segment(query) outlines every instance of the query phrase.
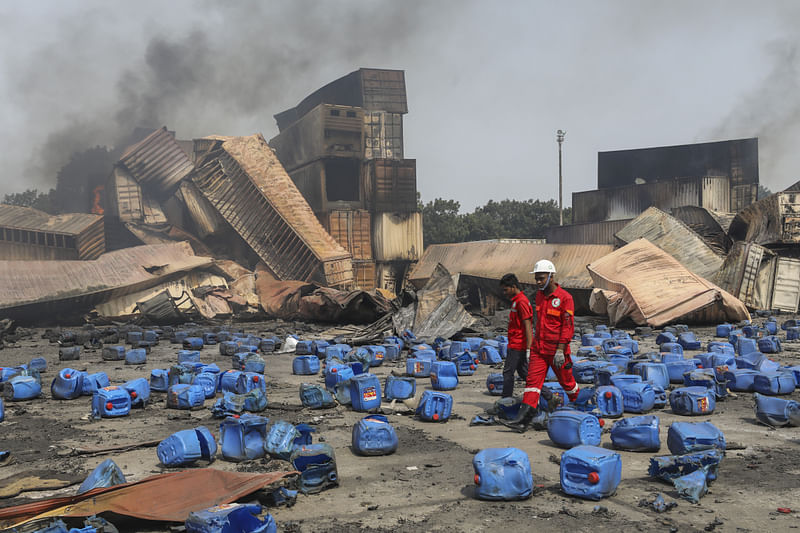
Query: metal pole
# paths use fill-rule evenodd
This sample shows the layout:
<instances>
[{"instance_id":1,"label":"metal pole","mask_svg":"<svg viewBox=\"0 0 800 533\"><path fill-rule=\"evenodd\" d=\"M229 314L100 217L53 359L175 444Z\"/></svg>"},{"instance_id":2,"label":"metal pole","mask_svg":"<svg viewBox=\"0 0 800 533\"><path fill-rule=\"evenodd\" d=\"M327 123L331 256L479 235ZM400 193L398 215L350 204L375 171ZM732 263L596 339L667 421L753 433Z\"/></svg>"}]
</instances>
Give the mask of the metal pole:
<instances>
[{"instance_id":1,"label":"metal pole","mask_svg":"<svg viewBox=\"0 0 800 533\"><path fill-rule=\"evenodd\" d=\"M558 152L559 160L559 225L563 227L563 189L562 166L562 145L566 133L567 132L559 129L557 132Z\"/></svg>"}]
</instances>

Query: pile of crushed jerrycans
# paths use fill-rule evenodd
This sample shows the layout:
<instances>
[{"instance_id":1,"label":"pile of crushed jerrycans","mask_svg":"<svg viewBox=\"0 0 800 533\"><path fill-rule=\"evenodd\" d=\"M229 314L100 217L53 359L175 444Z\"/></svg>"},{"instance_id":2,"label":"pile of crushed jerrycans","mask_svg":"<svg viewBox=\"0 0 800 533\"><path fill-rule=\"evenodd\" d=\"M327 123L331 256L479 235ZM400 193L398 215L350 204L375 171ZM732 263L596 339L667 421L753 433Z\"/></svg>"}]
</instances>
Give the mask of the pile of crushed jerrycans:
<instances>
[{"instance_id":1,"label":"pile of crushed jerrycans","mask_svg":"<svg viewBox=\"0 0 800 533\"><path fill-rule=\"evenodd\" d=\"M752 392L757 420L770 426L800 426L800 403L777 397L792 393L800 383L800 366L782 366L768 357L782 350L777 320L771 316L761 326L747 322L739 325L723 324L716 327L716 338L704 347L686 325L666 326L655 339L660 350L640 355L638 343L627 332L599 326L580 335L581 347L573 357L573 375L583 385L576 402L570 403L558 382L546 382L545 386L562 397L565 406L550 414L543 408L534 424L534 428L547 430L550 441L565 449L560 460L560 486L565 493L595 501L614 493L621 477L621 456L613 451L600 447L605 419L619 419L608 429L614 449L657 453L660 449L660 418L648 411L669 406L673 414L690 417L713 415L717 401L725 400L731 390L737 393ZM724 434L710 422L673 422L668 429L667 444L671 455L651 457L648 475L671 483L681 497L696 503L708 491L708 485L715 480L726 446ZM526 454L515 448L482 449L474 458L476 494L479 498L493 500L514 500L530 497L532 490L530 463ZM505 418L514 418L520 399L506 398L496 403L490 414ZM789 341L798 339L800 321L788 320L780 327ZM648 328L642 328L641 334L646 336Z\"/></svg>"}]
</instances>

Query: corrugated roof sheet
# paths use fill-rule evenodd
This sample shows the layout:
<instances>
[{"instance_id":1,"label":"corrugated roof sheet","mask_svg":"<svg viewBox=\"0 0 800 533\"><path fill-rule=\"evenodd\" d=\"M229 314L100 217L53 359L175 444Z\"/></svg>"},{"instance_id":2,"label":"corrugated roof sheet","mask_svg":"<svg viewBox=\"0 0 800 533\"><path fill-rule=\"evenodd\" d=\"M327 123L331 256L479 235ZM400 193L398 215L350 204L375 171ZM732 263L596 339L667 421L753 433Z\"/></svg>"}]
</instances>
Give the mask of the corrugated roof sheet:
<instances>
[{"instance_id":1,"label":"corrugated roof sheet","mask_svg":"<svg viewBox=\"0 0 800 533\"><path fill-rule=\"evenodd\" d=\"M165 197L174 192L180 181L192 171L193 165L189 157L166 127L162 127L149 135L141 141L127 148L119 160L143 187Z\"/></svg>"},{"instance_id":2,"label":"corrugated roof sheet","mask_svg":"<svg viewBox=\"0 0 800 533\"><path fill-rule=\"evenodd\" d=\"M423 256L408 277L417 284L430 278L437 263L441 263L452 274L461 273L474 276L499 280L505 273L514 272L522 283L534 284L534 275L529 273L537 260L550 259L556 266L558 283L567 288L592 288L592 281L586 269L587 264L612 252L614 247L610 245L542 244L526 242L479 241L472 242L432 245L427 248Z\"/></svg>"},{"instance_id":3,"label":"corrugated roof sheet","mask_svg":"<svg viewBox=\"0 0 800 533\"><path fill-rule=\"evenodd\" d=\"M629 243L641 238L645 238L675 258L684 266L697 275L710 280L723 264L724 257L715 252L698 234L681 221L655 207L650 207L621 230L616 233L616 237L624 243Z\"/></svg>"},{"instance_id":4,"label":"corrugated roof sheet","mask_svg":"<svg viewBox=\"0 0 800 533\"><path fill-rule=\"evenodd\" d=\"M88 228L93 224L102 219L102 215L82 213L73 213L57 215L52 215L32 208L0 204L0 226L9 228L66 234L67 235L77 235Z\"/></svg>"},{"instance_id":5,"label":"corrugated roof sheet","mask_svg":"<svg viewBox=\"0 0 800 533\"><path fill-rule=\"evenodd\" d=\"M671 214L676 218L684 223L695 232L713 249L718 253L722 254L726 254L732 243L731 239L728 237L726 229L730 222L723 228L723 219L721 214L699 206L684 206L671 208ZM731 221L734 214L730 214Z\"/></svg>"}]
</instances>

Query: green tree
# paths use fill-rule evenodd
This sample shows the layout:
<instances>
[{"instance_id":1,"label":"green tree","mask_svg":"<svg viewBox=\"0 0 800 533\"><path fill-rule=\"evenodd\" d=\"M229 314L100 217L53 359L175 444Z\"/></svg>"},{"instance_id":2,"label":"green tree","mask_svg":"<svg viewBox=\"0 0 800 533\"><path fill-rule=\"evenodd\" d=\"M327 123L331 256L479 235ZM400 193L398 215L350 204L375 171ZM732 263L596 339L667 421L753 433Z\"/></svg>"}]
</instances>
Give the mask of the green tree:
<instances>
[{"instance_id":1,"label":"green tree","mask_svg":"<svg viewBox=\"0 0 800 533\"><path fill-rule=\"evenodd\" d=\"M758 200L762 199L773 194L771 190L765 186L761 184L758 185L757 198Z\"/></svg>"},{"instance_id":2,"label":"green tree","mask_svg":"<svg viewBox=\"0 0 800 533\"><path fill-rule=\"evenodd\" d=\"M464 215L459 214L460 205L458 201L438 198L422 207L423 219L423 234L424 246L454 242L463 242L467 234L467 229L464 223Z\"/></svg>"},{"instance_id":3,"label":"green tree","mask_svg":"<svg viewBox=\"0 0 800 533\"><path fill-rule=\"evenodd\" d=\"M9 205L30 207L44 211L52 214L56 213L54 205L55 189L51 189L47 192L39 192L38 189L28 189L21 193L5 194L3 203Z\"/></svg>"}]
</instances>

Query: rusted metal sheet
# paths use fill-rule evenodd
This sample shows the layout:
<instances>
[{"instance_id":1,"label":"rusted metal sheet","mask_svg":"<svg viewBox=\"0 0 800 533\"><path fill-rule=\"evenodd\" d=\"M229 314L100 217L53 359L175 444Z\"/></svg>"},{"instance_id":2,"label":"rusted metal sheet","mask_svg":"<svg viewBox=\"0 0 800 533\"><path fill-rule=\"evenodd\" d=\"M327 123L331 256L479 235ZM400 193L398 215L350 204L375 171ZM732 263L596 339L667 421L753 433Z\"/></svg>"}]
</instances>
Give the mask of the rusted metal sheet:
<instances>
[{"instance_id":1,"label":"rusted metal sheet","mask_svg":"<svg viewBox=\"0 0 800 533\"><path fill-rule=\"evenodd\" d=\"M127 148L120 159L120 163L126 168L145 190L149 190L161 199L165 199L174 192L181 180L185 178L193 170L193 165L187 154L180 146L166 127L162 127L149 135L141 141Z\"/></svg>"},{"instance_id":2,"label":"rusted metal sheet","mask_svg":"<svg viewBox=\"0 0 800 533\"><path fill-rule=\"evenodd\" d=\"M732 246L721 268L713 279L715 283L741 300L751 309L770 309L773 289L776 264L776 255L768 249L757 244L739 241Z\"/></svg>"},{"instance_id":3,"label":"rusted metal sheet","mask_svg":"<svg viewBox=\"0 0 800 533\"><path fill-rule=\"evenodd\" d=\"M328 233L344 248L351 253L354 260L369 260L373 259L372 246L372 230L370 213L365 210L334 210L321 215L321 222Z\"/></svg>"},{"instance_id":4,"label":"rusted metal sheet","mask_svg":"<svg viewBox=\"0 0 800 533\"><path fill-rule=\"evenodd\" d=\"M367 204L371 210L381 212L412 212L417 209L416 160L412 159L395 160L381 159L375 159L366 162L363 168L364 175L363 182Z\"/></svg>"},{"instance_id":5,"label":"rusted metal sheet","mask_svg":"<svg viewBox=\"0 0 800 533\"><path fill-rule=\"evenodd\" d=\"M712 283L689 271L674 258L644 238L637 240L591 263L587 267L596 288L617 293L616 295L606 295L605 303L611 324L616 324L628 318L636 324L658 327L677 321L693 322L702 316L702 320L724 320L736 322L751 318L744 303Z\"/></svg>"},{"instance_id":6,"label":"rusted metal sheet","mask_svg":"<svg viewBox=\"0 0 800 533\"><path fill-rule=\"evenodd\" d=\"M546 234L546 241L549 243L570 244L609 244L613 245L615 242L614 234L626 226L632 219L617 220L559 226L553 226L547 229Z\"/></svg>"},{"instance_id":7,"label":"rusted metal sheet","mask_svg":"<svg viewBox=\"0 0 800 533\"><path fill-rule=\"evenodd\" d=\"M327 157L363 158L364 148L363 132L364 128L364 112L362 108L329 104L320 104L269 141L282 165L289 172L312 161Z\"/></svg>"},{"instance_id":8,"label":"rusted metal sheet","mask_svg":"<svg viewBox=\"0 0 800 533\"><path fill-rule=\"evenodd\" d=\"M733 214L716 213L705 208L696 206L683 206L681 207L672 208L671 213L674 217L681 221L694 231L716 252L722 254L726 254L732 245L732 241L727 233L727 226L723 229L723 217L728 220L732 220Z\"/></svg>"},{"instance_id":9,"label":"rusted metal sheet","mask_svg":"<svg viewBox=\"0 0 800 533\"><path fill-rule=\"evenodd\" d=\"M774 244L793 244L800 243L800 192L791 191L775 193L749 206L738 213L731 224L729 232L731 237L735 240L743 240L763 245Z\"/></svg>"},{"instance_id":10,"label":"rusted metal sheet","mask_svg":"<svg viewBox=\"0 0 800 533\"><path fill-rule=\"evenodd\" d=\"M194 224L198 236L201 238L219 234L227 229L227 225L224 220L197 188L193 182L187 180L181 183L177 192Z\"/></svg>"},{"instance_id":11,"label":"rusted metal sheet","mask_svg":"<svg viewBox=\"0 0 800 533\"><path fill-rule=\"evenodd\" d=\"M141 188L138 183L128 171L122 165L116 165L112 171L106 186L107 207L106 214L115 216L124 222L135 221L141 221L143 218L141 192Z\"/></svg>"},{"instance_id":12,"label":"rusted metal sheet","mask_svg":"<svg viewBox=\"0 0 800 533\"><path fill-rule=\"evenodd\" d=\"M354 260L353 263L355 288L356 287L363 290L370 290L375 289L377 285L376 277L376 265L375 261Z\"/></svg>"},{"instance_id":13,"label":"rusted metal sheet","mask_svg":"<svg viewBox=\"0 0 800 533\"><path fill-rule=\"evenodd\" d=\"M422 256L423 244L422 212L412 212L410 213L376 213L373 218L372 241L373 252L377 261L416 261Z\"/></svg>"},{"instance_id":14,"label":"rusted metal sheet","mask_svg":"<svg viewBox=\"0 0 800 533\"><path fill-rule=\"evenodd\" d=\"M667 211L674 207L689 205L701 206L716 211L730 211L730 190L728 178L723 176L710 176L699 178L684 178L634 185L573 193L572 201L573 209L573 219L575 223L585 223L634 218L651 206Z\"/></svg>"},{"instance_id":15,"label":"rusted metal sheet","mask_svg":"<svg viewBox=\"0 0 800 533\"><path fill-rule=\"evenodd\" d=\"M640 238L645 238L675 258L684 266L697 275L706 279L712 279L723 263L724 257L715 251L696 233L681 221L654 207L650 207L615 235L624 245Z\"/></svg>"},{"instance_id":16,"label":"rusted metal sheet","mask_svg":"<svg viewBox=\"0 0 800 533\"><path fill-rule=\"evenodd\" d=\"M288 280L311 281L330 286L349 286L353 281L351 256L324 229L261 135L237 137L223 142L220 149L207 156L191 179L219 213L248 244L259 257L278 278Z\"/></svg>"},{"instance_id":17,"label":"rusted metal sheet","mask_svg":"<svg viewBox=\"0 0 800 533\"><path fill-rule=\"evenodd\" d=\"M402 287L404 278L409 266L409 262L376 262L376 284L377 288L387 291L393 295L397 295Z\"/></svg>"},{"instance_id":18,"label":"rusted metal sheet","mask_svg":"<svg viewBox=\"0 0 800 533\"><path fill-rule=\"evenodd\" d=\"M105 251L105 242L103 216L94 214L78 213L51 215L32 208L0 204L0 260L94 259Z\"/></svg>"},{"instance_id":19,"label":"rusted metal sheet","mask_svg":"<svg viewBox=\"0 0 800 533\"><path fill-rule=\"evenodd\" d=\"M364 159L403 159L403 123L402 114L382 111L369 111L364 113Z\"/></svg>"},{"instance_id":20,"label":"rusted metal sheet","mask_svg":"<svg viewBox=\"0 0 800 533\"><path fill-rule=\"evenodd\" d=\"M189 470L154 475L140 481L91 490L80 495L47 499L11 507L0 509L0 517L3 527L18 526L30 520L51 517L83 517L108 512L145 520L169 522L184 522L190 512L232 502L259 490L267 487L296 472L242 473L209 468L194 468Z\"/></svg>"},{"instance_id":21,"label":"rusted metal sheet","mask_svg":"<svg viewBox=\"0 0 800 533\"><path fill-rule=\"evenodd\" d=\"M800 302L800 260L796 259L781 257L777 257L771 304L769 308L786 312L796 313Z\"/></svg>"},{"instance_id":22,"label":"rusted metal sheet","mask_svg":"<svg viewBox=\"0 0 800 533\"><path fill-rule=\"evenodd\" d=\"M4 315L22 320L39 319L47 313L79 313L91 309L94 305L118 296L142 290L157 284L173 275L213 265L213 258L194 256L189 244L184 242L162 245L153 245L130 248L107 253L93 261L0 261L0 269L3 273L4 283L0 285L0 308Z\"/></svg>"},{"instance_id":23,"label":"rusted metal sheet","mask_svg":"<svg viewBox=\"0 0 800 533\"><path fill-rule=\"evenodd\" d=\"M454 274L460 273L483 278L499 280L506 273L515 273L521 282L533 285L535 282L533 274L529 274L535 262L542 258L553 261L557 270L556 280L564 287L575 289L592 287L592 279L586 271L586 265L612 252L614 246L604 245L544 244L525 242L507 242L500 240L485 241L432 245L427 248L422 257L409 275L409 279L416 287L421 287L432 274L436 265L440 263L449 271Z\"/></svg>"}]
</instances>

